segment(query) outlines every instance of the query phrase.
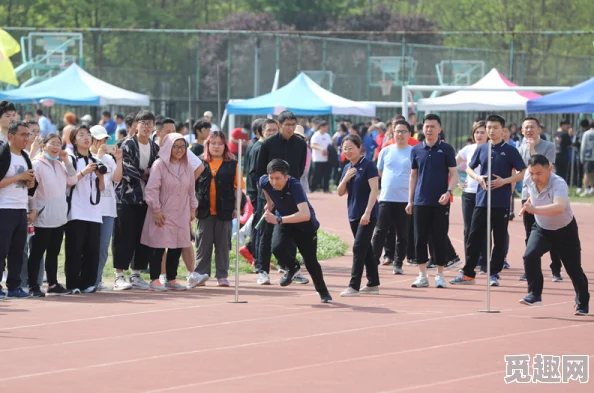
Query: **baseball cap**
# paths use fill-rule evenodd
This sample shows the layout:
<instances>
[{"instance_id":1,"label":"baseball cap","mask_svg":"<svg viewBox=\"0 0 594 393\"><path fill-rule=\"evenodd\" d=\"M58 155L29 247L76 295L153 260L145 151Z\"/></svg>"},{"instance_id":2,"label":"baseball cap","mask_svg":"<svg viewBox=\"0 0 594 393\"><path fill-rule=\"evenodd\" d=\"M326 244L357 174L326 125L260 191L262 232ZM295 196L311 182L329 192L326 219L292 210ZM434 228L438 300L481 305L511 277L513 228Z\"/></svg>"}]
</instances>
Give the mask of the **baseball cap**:
<instances>
[{"instance_id":1,"label":"baseball cap","mask_svg":"<svg viewBox=\"0 0 594 393\"><path fill-rule=\"evenodd\" d=\"M90 132L93 138L97 140L100 140L108 138L111 139L111 136L109 135L104 127L99 125L98 125L91 127Z\"/></svg>"}]
</instances>

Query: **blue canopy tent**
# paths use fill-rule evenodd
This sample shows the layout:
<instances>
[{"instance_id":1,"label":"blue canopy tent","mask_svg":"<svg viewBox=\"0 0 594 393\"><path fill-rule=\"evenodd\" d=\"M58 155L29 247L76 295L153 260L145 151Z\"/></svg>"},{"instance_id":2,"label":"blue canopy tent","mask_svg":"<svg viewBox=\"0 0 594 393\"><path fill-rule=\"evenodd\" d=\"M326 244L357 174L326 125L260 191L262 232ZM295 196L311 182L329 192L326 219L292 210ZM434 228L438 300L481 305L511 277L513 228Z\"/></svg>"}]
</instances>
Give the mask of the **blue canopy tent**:
<instances>
[{"instance_id":1,"label":"blue canopy tent","mask_svg":"<svg viewBox=\"0 0 594 393\"><path fill-rule=\"evenodd\" d=\"M325 90L305 74L301 73L289 83L283 87L273 92L240 102L229 102L226 108L229 115L265 115L278 114L284 110L290 110L296 115L304 116L323 115L344 115L375 116L375 106L352 101Z\"/></svg>"},{"instance_id":2,"label":"blue canopy tent","mask_svg":"<svg viewBox=\"0 0 594 393\"><path fill-rule=\"evenodd\" d=\"M0 100L6 99L15 103L36 103L50 99L59 105L84 106L103 106L110 105L133 106L148 106L150 102L149 96L136 93L117 87L92 76L77 65L73 64L56 76L39 83L23 88L0 92Z\"/></svg>"},{"instance_id":3,"label":"blue canopy tent","mask_svg":"<svg viewBox=\"0 0 594 393\"><path fill-rule=\"evenodd\" d=\"M594 77L588 80L575 86L570 89L556 92L527 102L527 113L594 113Z\"/></svg>"}]
</instances>

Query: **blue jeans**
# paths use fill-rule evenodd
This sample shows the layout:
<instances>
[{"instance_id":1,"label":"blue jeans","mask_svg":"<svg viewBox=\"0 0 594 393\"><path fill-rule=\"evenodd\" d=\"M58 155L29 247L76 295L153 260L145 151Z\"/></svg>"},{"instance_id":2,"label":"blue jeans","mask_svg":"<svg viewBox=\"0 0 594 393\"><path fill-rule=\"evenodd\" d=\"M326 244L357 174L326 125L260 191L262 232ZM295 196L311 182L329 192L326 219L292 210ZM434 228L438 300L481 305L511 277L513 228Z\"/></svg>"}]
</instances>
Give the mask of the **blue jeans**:
<instances>
[{"instance_id":1,"label":"blue jeans","mask_svg":"<svg viewBox=\"0 0 594 393\"><path fill-rule=\"evenodd\" d=\"M102 276L105 265L108 257L108 253L109 247L113 232L114 223L115 217L102 216L103 222L100 230L99 253L99 259L97 279L95 285L96 288L102 280Z\"/></svg>"},{"instance_id":2,"label":"blue jeans","mask_svg":"<svg viewBox=\"0 0 594 393\"><path fill-rule=\"evenodd\" d=\"M28 266L29 252L31 241L32 236L27 233L27 239L25 245L23 256L23 263L21 271L21 282L20 286L24 289L29 289L28 276ZM38 276L37 281L37 286L41 287L43 283L44 271L44 259L42 256L40 263L40 267Z\"/></svg>"}]
</instances>

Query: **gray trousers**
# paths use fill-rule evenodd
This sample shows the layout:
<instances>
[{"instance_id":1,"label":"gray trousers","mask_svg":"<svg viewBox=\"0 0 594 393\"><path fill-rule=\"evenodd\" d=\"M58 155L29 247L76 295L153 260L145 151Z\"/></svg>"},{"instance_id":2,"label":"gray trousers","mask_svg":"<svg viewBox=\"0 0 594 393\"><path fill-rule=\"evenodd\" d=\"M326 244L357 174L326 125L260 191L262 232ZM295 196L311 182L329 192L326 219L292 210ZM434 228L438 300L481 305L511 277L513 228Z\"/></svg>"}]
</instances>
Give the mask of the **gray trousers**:
<instances>
[{"instance_id":1,"label":"gray trousers","mask_svg":"<svg viewBox=\"0 0 594 393\"><path fill-rule=\"evenodd\" d=\"M229 254L231 249L232 227L232 221L223 221L212 215L204 219L199 219L198 223L196 241L196 265L195 272L202 274L206 274L211 275L211 266L213 246L215 250L215 256L216 278L227 278L228 274L230 259Z\"/></svg>"}]
</instances>

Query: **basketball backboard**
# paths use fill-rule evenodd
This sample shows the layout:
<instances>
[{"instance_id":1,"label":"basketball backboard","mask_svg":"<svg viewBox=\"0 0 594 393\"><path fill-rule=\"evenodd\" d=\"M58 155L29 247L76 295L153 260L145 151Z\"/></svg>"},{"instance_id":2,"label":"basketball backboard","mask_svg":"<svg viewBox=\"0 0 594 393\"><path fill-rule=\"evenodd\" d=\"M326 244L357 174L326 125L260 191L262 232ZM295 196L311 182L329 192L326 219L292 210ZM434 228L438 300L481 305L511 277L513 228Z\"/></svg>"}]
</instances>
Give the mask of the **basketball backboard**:
<instances>
[{"instance_id":1,"label":"basketball backboard","mask_svg":"<svg viewBox=\"0 0 594 393\"><path fill-rule=\"evenodd\" d=\"M318 70L306 70L301 72L305 73L308 76L315 82L325 89L331 91L332 91L336 75L332 71Z\"/></svg>"},{"instance_id":2,"label":"basketball backboard","mask_svg":"<svg viewBox=\"0 0 594 393\"><path fill-rule=\"evenodd\" d=\"M380 85L379 81L392 81L393 86L401 86L405 84L414 84L417 65L417 61L413 57L409 56L402 57L400 56L373 56L369 58L370 66L370 71L368 75L368 86L379 87Z\"/></svg>"},{"instance_id":3,"label":"basketball backboard","mask_svg":"<svg viewBox=\"0 0 594 393\"><path fill-rule=\"evenodd\" d=\"M476 82L485 75L485 61L465 60L442 60L436 68L439 74L439 80L441 85L470 85Z\"/></svg>"}]
</instances>

